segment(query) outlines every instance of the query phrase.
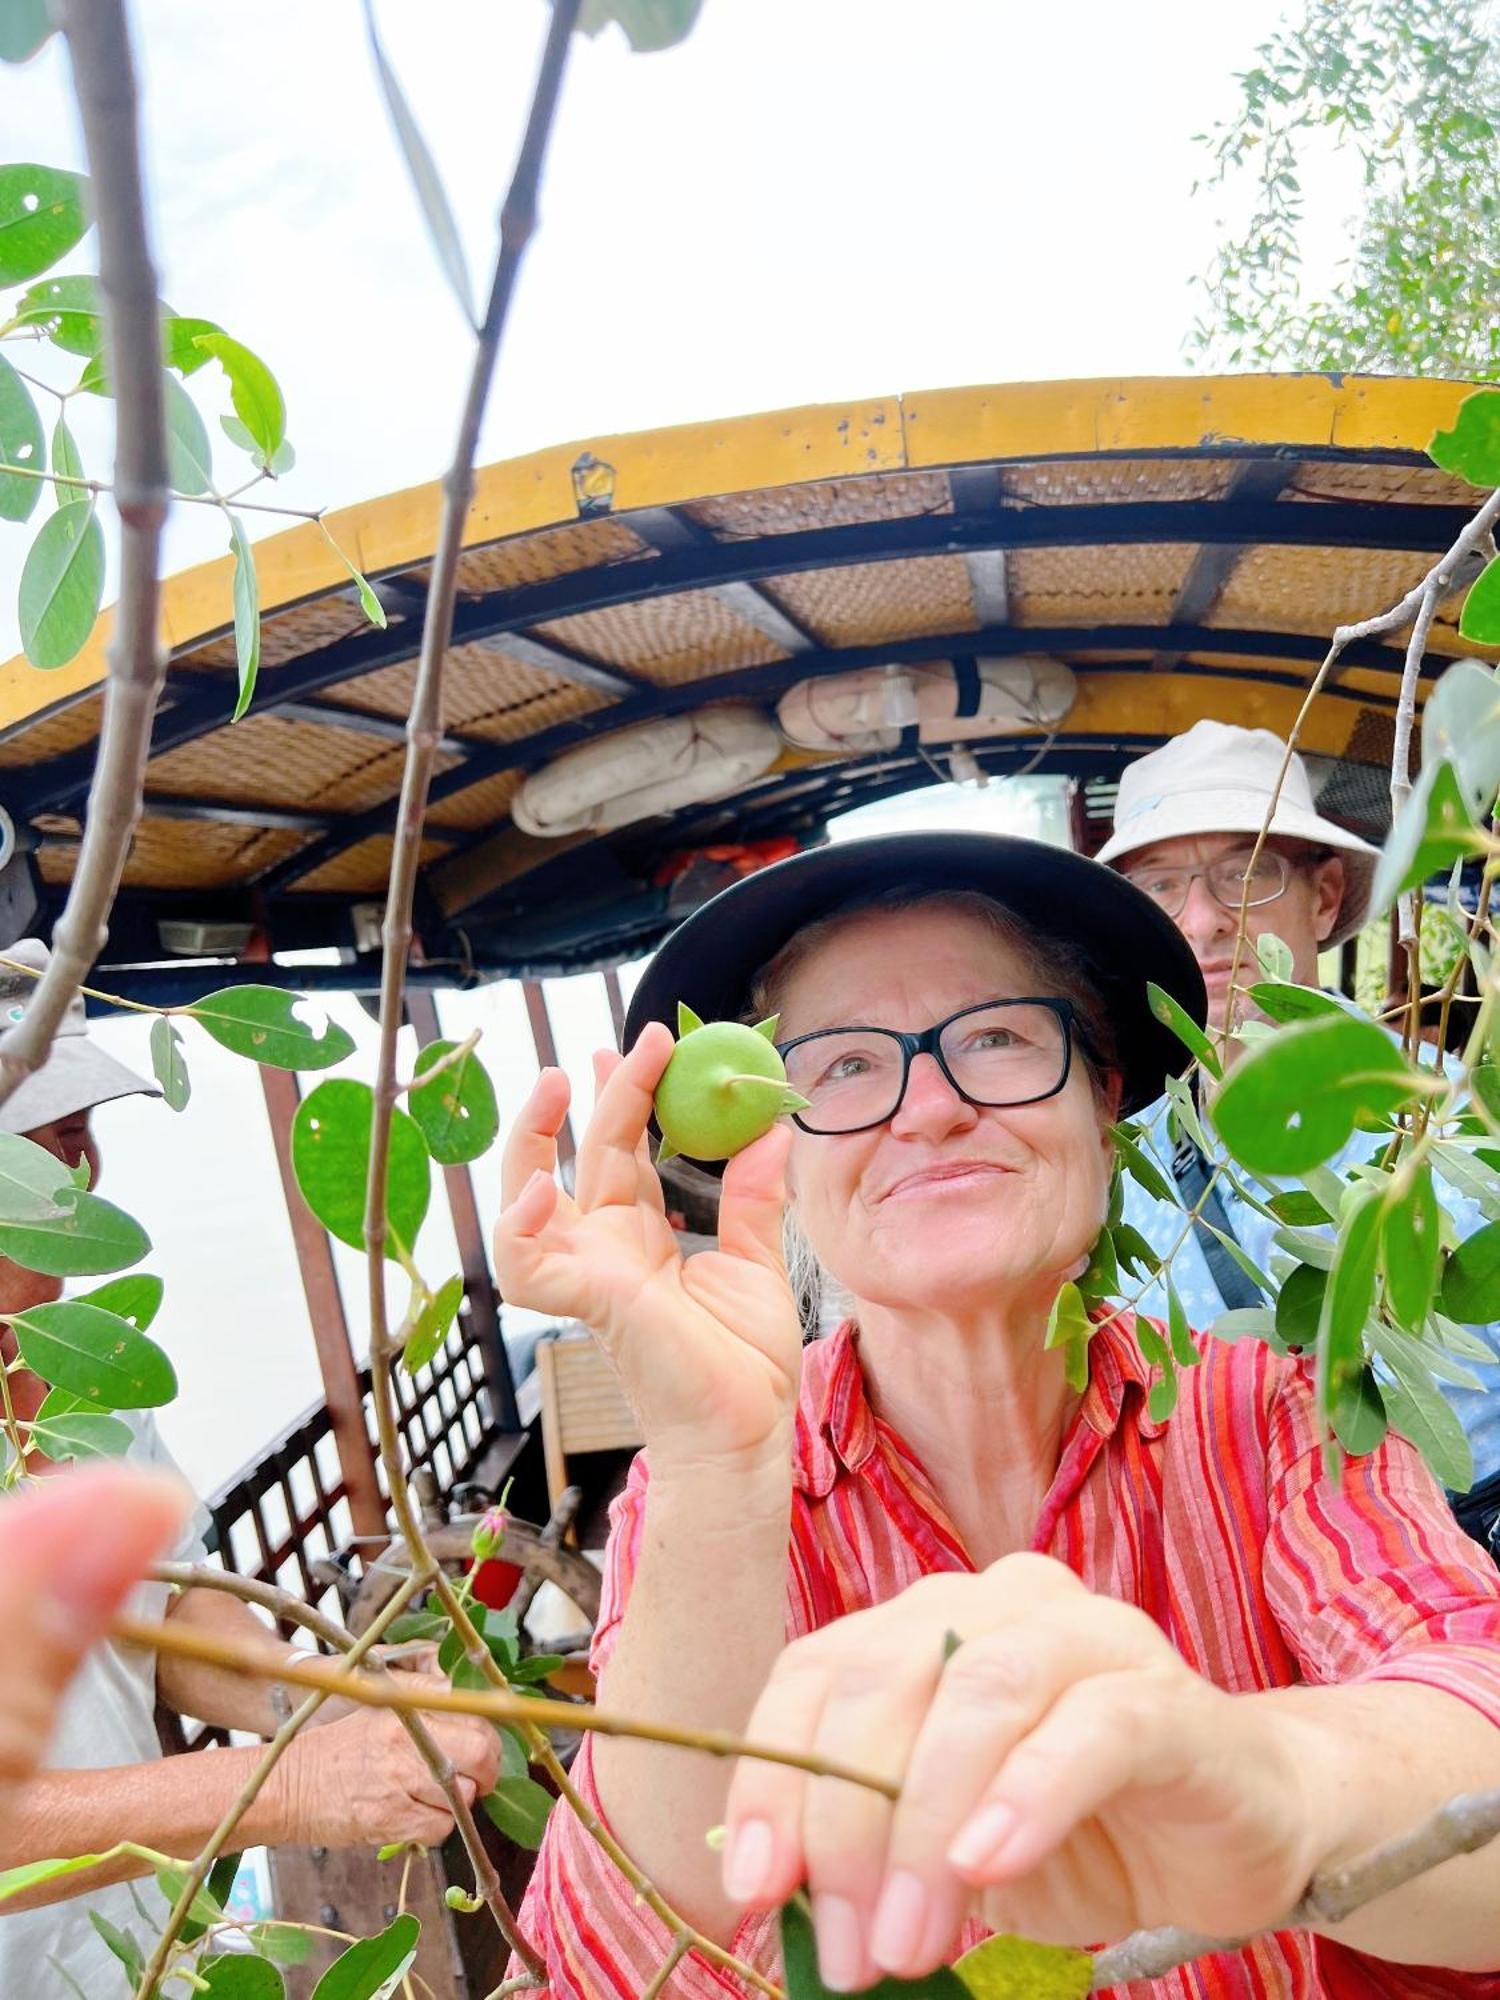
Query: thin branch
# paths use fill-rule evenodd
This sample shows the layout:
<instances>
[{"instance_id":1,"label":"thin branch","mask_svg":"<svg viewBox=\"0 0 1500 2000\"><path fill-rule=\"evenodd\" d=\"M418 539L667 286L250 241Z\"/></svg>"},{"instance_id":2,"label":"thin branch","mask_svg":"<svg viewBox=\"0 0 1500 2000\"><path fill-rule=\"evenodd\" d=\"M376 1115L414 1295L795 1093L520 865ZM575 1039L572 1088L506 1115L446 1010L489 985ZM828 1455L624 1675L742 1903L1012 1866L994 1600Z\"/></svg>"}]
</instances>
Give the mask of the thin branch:
<instances>
[{"instance_id":1,"label":"thin branch","mask_svg":"<svg viewBox=\"0 0 1500 2000\"><path fill-rule=\"evenodd\" d=\"M99 233L101 298L110 376L116 386L115 500L121 524L121 573L100 735L83 840L66 906L54 926L52 959L23 1020L0 1039L0 1104L44 1062L67 1007L107 940L107 921L140 813L152 722L168 658L160 638L158 561L170 493L157 307L159 288L149 245L137 124L137 97L131 47L121 0L54 0L54 16L69 44Z\"/></svg>"},{"instance_id":2,"label":"thin branch","mask_svg":"<svg viewBox=\"0 0 1500 2000\"><path fill-rule=\"evenodd\" d=\"M691 1938L689 1934L680 1933L675 1939L671 1951L640 1996L640 2000L657 2000L679 1964L691 1948Z\"/></svg>"},{"instance_id":3,"label":"thin branch","mask_svg":"<svg viewBox=\"0 0 1500 2000\"><path fill-rule=\"evenodd\" d=\"M477 1716L509 1725L524 1724L639 1739L700 1752L721 1759L749 1757L853 1784L895 1801L900 1787L892 1780L816 1754L758 1745L724 1730L698 1730L623 1716L590 1705L514 1692L505 1683L489 1689L403 1687L401 1675L379 1676L349 1671L345 1663L311 1657L292 1661L276 1650L209 1632L119 1617L112 1634L123 1643L205 1663L249 1676L341 1696L359 1705L417 1714L446 1713ZM412 1594L413 1578L409 1577L397 1597L404 1604ZM380 1615L380 1629L384 1631L392 1611L389 1602ZM441 1576L419 1576L419 1582L441 1586Z\"/></svg>"},{"instance_id":4,"label":"thin branch","mask_svg":"<svg viewBox=\"0 0 1500 2000\"><path fill-rule=\"evenodd\" d=\"M1500 1790L1451 1798L1416 1827L1351 1862L1316 1876L1306 1893L1276 1930L1321 1929L1343 1922L1352 1913L1454 1857L1480 1849L1500 1835ZM1255 1934L1228 1940L1172 1927L1138 1932L1096 1956L1090 1992L1100 1992L1133 1980L1160 1978L1176 1967L1210 1954L1240 1950Z\"/></svg>"},{"instance_id":5,"label":"thin branch","mask_svg":"<svg viewBox=\"0 0 1500 2000\"><path fill-rule=\"evenodd\" d=\"M260 483L260 474L243 488L227 494L212 492L196 494L185 493L169 486L166 490L171 501L225 510L231 506L242 512L254 512L323 524L326 509L301 509L283 505L243 500L241 495ZM5 469L7 476L12 475L98 496L117 493L117 486L111 482L28 467L13 466L7 462Z\"/></svg>"},{"instance_id":6,"label":"thin branch","mask_svg":"<svg viewBox=\"0 0 1500 2000\"><path fill-rule=\"evenodd\" d=\"M396 1085L397 1094L408 1094L413 1090L423 1088L443 1075L461 1066L476 1049L484 1030L476 1026L467 1037L419 1074L415 1074L409 1079Z\"/></svg>"},{"instance_id":7,"label":"thin branch","mask_svg":"<svg viewBox=\"0 0 1500 2000\"><path fill-rule=\"evenodd\" d=\"M188 1920L194 1902L207 1881L214 1864L246 1812L255 1801L286 1750L329 1695L327 1689L319 1689L290 1714L267 1745L265 1753L191 1865L139 1982L135 2000L154 2000L182 1928ZM364 1656L426 1580L415 1572L351 1649L348 1658L352 1665Z\"/></svg>"}]
</instances>

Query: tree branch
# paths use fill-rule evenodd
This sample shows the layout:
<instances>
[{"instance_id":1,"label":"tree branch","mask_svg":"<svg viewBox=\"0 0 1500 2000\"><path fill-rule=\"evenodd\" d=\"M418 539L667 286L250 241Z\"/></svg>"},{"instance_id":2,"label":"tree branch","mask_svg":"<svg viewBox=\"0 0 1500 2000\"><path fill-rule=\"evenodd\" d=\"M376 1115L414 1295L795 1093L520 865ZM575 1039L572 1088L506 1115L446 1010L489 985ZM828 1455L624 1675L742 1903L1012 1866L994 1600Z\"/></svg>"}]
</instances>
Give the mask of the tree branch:
<instances>
[{"instance_id":1,"label":"tree branch","mask_svg":"<svg viewBox=\"0 0 1500 2000\"><path fill-rule=\"evenodd\" d=\"M107 940L107 921L140 812L152 722L167 662L159 634L159 551L169 500L163 379L158 327L158 283L149 246L137 125L137 92L122 0L54 0L54 15L70 47L100 241L100 291L117 429L114 495L121 526L121 574L99 743L81 850L65 909L54 927L52 958L22 1021L0 1039L0 1102L42 1065L69 1003Z\"/></svg>"}]
</instances>

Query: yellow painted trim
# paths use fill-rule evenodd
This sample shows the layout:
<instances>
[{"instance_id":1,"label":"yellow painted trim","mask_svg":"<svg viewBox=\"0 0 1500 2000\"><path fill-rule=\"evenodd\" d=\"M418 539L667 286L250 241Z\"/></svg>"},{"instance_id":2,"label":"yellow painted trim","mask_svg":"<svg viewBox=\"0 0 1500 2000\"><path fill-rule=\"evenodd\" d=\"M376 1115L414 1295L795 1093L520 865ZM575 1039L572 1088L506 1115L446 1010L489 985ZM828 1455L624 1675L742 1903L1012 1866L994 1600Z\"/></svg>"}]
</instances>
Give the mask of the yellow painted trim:
<instances>
[{"instance_id":1,"label":"yellow painted trim","mask_svg":"<svg viewBox=\"0 0 1500 2000\"><path fill-rule=\"evenodd\" d=\"M1472 385L1373 377L1243 376L1096 380L937 390L847 404L822 405L576 442L484 468L478 474L464 545L474 546L577 520L571 469L585 451L612 471L616 513L721 495L887 471L1002 459L1150 452L1211 453L1235 446L1423 452L1435 428L1448 424ZM428 483L331 513L328 528L361 569L377 575L421 562L434 552L440 504L438 484ZM315 523L300 524L254 544L262 610L269 613L349 584L347 575ZM7 731L101 684L112 615L106 611L80 656L66 668L42 674L20 655L0 666L0 730ZM232 562L226 555L167 579L163 594L164 632L173 650L184 650L230 630Z\"/></svg>"}]
</instances>

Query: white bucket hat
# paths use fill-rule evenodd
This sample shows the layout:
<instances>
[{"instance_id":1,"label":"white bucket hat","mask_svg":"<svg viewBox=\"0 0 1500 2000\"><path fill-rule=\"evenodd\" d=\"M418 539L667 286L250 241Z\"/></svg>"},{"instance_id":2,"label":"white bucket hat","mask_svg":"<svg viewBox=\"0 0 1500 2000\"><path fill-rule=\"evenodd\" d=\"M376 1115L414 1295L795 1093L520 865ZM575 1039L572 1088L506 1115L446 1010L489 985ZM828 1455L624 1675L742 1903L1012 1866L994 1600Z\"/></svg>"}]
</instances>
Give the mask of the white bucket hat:
<instances>
[{"instance_id":1,"label":"white bucket hat","mask_svg":"<svg viewBox=\"0 0 1500 2000\"><path fill-rule=\"evenodd\" d=\"M0 1131L22 1135L108 1101L135 1094L160 1095L160 1090L109 1055L90 1039L83 995L74 994L44 1065L21 1083L0 1108ZM27 938L0 949L0 1032L21 1021L38 981L13 966L27 966L40 974L50 962L50 949L38 939Z\"/></svg>"},{"instance_id":2,"label":"white bucket hat","mask_svg":"<svg viewBox=\"0 0 1500 2000\"><path fill-rule=\"evenodd\" d=\"M1288 745L1273 733L1204 720L1125 768L1118 787L1112 835L1096 858L1117 868L1124 857L1170 839L1228 833L1258 834L1265 822ZM1303 758L1293 753L1269 827L1270 833L1336 851L1344 866L1344 891L1333 929L1323 948L1340 944L1360 930L1366 921L1378 850L1317 812Z\"/></svg>"}]
</instances>

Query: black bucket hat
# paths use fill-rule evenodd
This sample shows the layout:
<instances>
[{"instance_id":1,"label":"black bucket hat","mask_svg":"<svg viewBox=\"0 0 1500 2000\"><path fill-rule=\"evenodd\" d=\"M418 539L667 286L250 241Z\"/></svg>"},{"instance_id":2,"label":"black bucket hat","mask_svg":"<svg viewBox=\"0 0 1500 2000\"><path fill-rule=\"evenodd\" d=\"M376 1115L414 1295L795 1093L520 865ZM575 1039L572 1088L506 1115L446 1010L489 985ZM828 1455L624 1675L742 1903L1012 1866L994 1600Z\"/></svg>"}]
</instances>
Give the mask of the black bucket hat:
<instances>
[{"instance_id":1,"label":"black bucket hat","mask_svg":"<svg viewBox=\"0 0 1500 2000\"><path fill-rule=\"evenodd\" d=\"M1199 1027L1206 1021L1207 1001L1201 972L1178 928L1150 899L1109 868L1052 845L985 832L896 833L822 846L758 871L710 899L663 942L633 992L623 1042L628 1049L651 1020L676 1029L678 1002L685 1002L703 1021L744 1018L755 977L801 929L874 896L970 891L991 898L1040 935L1064 942L1083 960L1114 1024L1122 1083L1122 1116L1140 1111L1161 1096L1167 1077L1184 1071L1191 1058L1174 1032L1154 1018L1147 999L1148 980L1167 991Z\"/></svg>"}]
</instances>

